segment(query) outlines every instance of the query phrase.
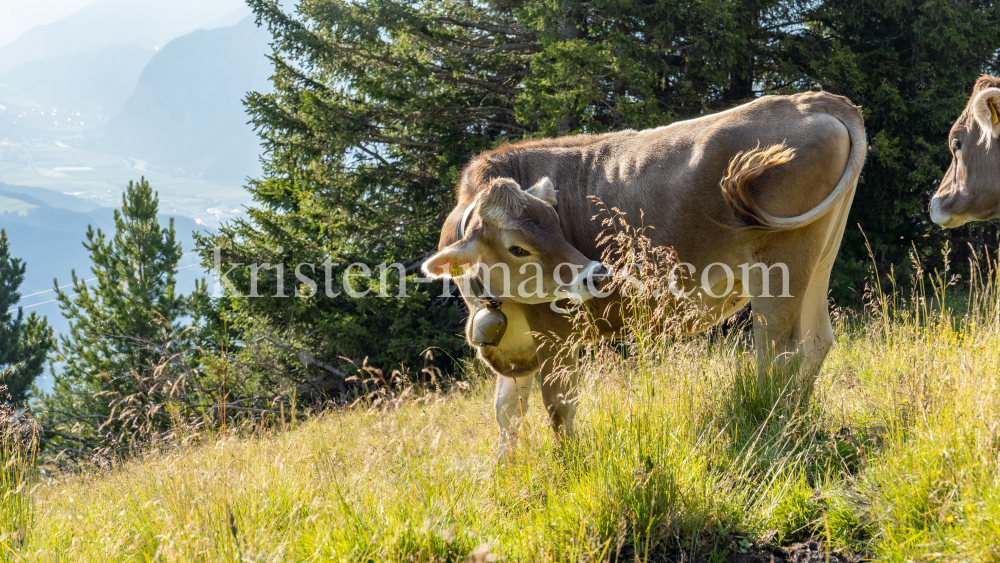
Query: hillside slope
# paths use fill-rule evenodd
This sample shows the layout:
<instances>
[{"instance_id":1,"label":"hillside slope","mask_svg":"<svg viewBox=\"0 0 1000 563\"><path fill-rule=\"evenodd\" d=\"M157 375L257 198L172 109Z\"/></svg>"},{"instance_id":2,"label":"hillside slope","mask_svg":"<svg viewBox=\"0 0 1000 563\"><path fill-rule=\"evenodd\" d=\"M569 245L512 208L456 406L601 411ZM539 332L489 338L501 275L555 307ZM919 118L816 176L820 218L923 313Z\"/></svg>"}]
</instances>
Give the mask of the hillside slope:
<instances>
[{"instance_id":1,"label":"hillside slope","mask_svg":"<svg viewBox=\"0 0 1000 563\"><path fill-rule=\"evenodd\" d=\"M852 322L837 322L837 345L826 362L809 408L799 412L774 401L774 390L756 389L755 358L743 343L720 336L676 340L630 338L628 358L618 349L599 348L587 356L575 437L560 444L554 440L535 392L521 426L520 452L515 462L494 467L495 428L490 381L473 377L472 389L424 394L381 388L378 402L364 401L303 423L270 421L244 432L181 431L183 442L111 470L94 470L43 481L32 493L33 509L21 509L13 525L25 525L27 540L7 545L32 560L119 561L158 559L169 561L498 561L673 561L702 562L997 561L1000 538L1000 443L995 422L1000 416L1000 317L994 288L986 290L956 312L934 313L931 297L916 309L896 308L889 302Z\"/></svg>"}]
</instances>

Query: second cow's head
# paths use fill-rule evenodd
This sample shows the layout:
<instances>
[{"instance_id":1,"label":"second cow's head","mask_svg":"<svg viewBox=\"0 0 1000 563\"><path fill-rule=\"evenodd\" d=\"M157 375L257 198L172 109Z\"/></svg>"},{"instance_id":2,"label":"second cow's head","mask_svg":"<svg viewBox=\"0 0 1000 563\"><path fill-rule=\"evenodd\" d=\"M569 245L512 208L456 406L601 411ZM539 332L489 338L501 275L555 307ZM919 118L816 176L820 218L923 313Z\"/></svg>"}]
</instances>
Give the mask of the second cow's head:
<instances>
[{"instance_id":1,"label":"second cow's head","mask_svg":"<svg viewBox=\"0 0 1000 563\"><path fill-rule=\"evenodd\" d=\"M1000 134L1000 77L984 76L977 81L965 110L953 126L949 135L949 148L953 156L951 164L930 204L930 214L934 222L945 227L956 227L970 221L986 220L1000 217Z\"/></svg>"},{"instance_id":2,"label":"second cow's head","mask_svg":"<svg viewBox=\"0 0 1000 563\"><path fill-rule=\"evenodd\" d=\"M510 178L496 178L476 196L463 218L459 240L443 248L422 265L425 275L436 278L447 278L471 275L478 277L486 293L499 301L532 304L551 302L562 299L584 301L600 293L610 277L605 267L599 262L587 258L566 239L558 213L558 192L549 178L543 178L526 190Z\"/></svg>"}]
</instances>

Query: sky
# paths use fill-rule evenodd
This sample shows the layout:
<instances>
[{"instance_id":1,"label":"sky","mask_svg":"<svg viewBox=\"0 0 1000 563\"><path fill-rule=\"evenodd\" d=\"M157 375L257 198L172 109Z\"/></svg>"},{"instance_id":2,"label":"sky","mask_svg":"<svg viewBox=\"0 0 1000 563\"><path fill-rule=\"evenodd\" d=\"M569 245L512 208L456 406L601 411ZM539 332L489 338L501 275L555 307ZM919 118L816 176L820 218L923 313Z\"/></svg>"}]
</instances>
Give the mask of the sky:
<instances>
[{"instance_id":1,"label":"sky","mask_svg":"<svg viewBox=\"0 0 1000 563\"><path fill-rule=\"evenodd\" d=\"M33 27L53 22L74 12L95 1L96 0L0 0L0 46L13 42L19 35Z\"/></svg>"}]
</instances>

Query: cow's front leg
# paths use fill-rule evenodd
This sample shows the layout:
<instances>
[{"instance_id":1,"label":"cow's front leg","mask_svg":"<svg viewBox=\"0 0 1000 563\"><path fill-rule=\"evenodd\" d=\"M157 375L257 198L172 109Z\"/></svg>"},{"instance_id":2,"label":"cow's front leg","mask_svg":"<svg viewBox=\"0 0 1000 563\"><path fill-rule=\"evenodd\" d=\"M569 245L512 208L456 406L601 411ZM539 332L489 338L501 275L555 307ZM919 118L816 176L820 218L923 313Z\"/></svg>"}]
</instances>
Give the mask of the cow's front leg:
<instances>
[{"instance_id":1,"label":"cow's front leg","mask_svg":"<svg viewBox=\"0 0 1000 563\"><path fill-rule=\"evenodd\" d=\"M558 437L572 434L576 408L576 396L579 377L578 356L576 349L571 350L551 351L545 357L541 357L548 347L543 347L539 352L540 368L543 402L553 429Z\"/></svg>"},{"instance_id":2,"label":"cow's front leg","mask_svg":"<svg viewBox=\"0 0 1000 563\"><path fill-rule=\"evenodd\" d=\"M498 375L496 385L495 400L496 418L500 432L499 444L497 461L502 463L513 458L516 450L518 428L527 411L529 398L534 378L534 374L516 378Z\"/></svg>"}]
</instances>

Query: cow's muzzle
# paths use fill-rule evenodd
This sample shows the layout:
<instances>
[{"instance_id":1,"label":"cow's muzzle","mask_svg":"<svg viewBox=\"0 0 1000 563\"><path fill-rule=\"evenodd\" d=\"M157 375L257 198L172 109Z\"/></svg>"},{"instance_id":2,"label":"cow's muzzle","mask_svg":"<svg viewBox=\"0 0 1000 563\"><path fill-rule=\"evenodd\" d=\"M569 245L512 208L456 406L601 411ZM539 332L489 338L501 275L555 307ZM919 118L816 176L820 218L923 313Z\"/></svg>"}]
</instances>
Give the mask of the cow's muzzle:
<instances>
[{"instance_id":1,"label":"cow's muzzle","mask_svg":"<svg viewBox=\"0 0 1000 563\"><path fill-rule=\"evenodd\" d=\"M936 196L931 200L929 207L929 213L932 221L937 224L945 228L955 228L967 222L967 219L959 215L956 215L945 210L946 207L944 198Z\"/></svg>"},{"instance_id":2,"label":"cow's muzzle","mask_svg":"<svg viewBox=\"0 0 1000 563\"><path fill-rule=\"evenodd\" d=\"M613 277L611 273L605 265L598 262L596 266L587 277L587 281L588 289L593 288L595 292L600 292L611 283Z\"/></svg>"},{"instance_id":3,"label":"cow's muzzle","mask_svg":"<svg viewBox=\"0 0 1000 563\"><path fill-rule=\"evenodd\" d=\"M613 279L610 269L600 262L593 261L571 282L560 286L559 292L575 301L586 301L594 297L606 297L607 293L603 290L609 286Z\"/></svg>"}]
</instances>

